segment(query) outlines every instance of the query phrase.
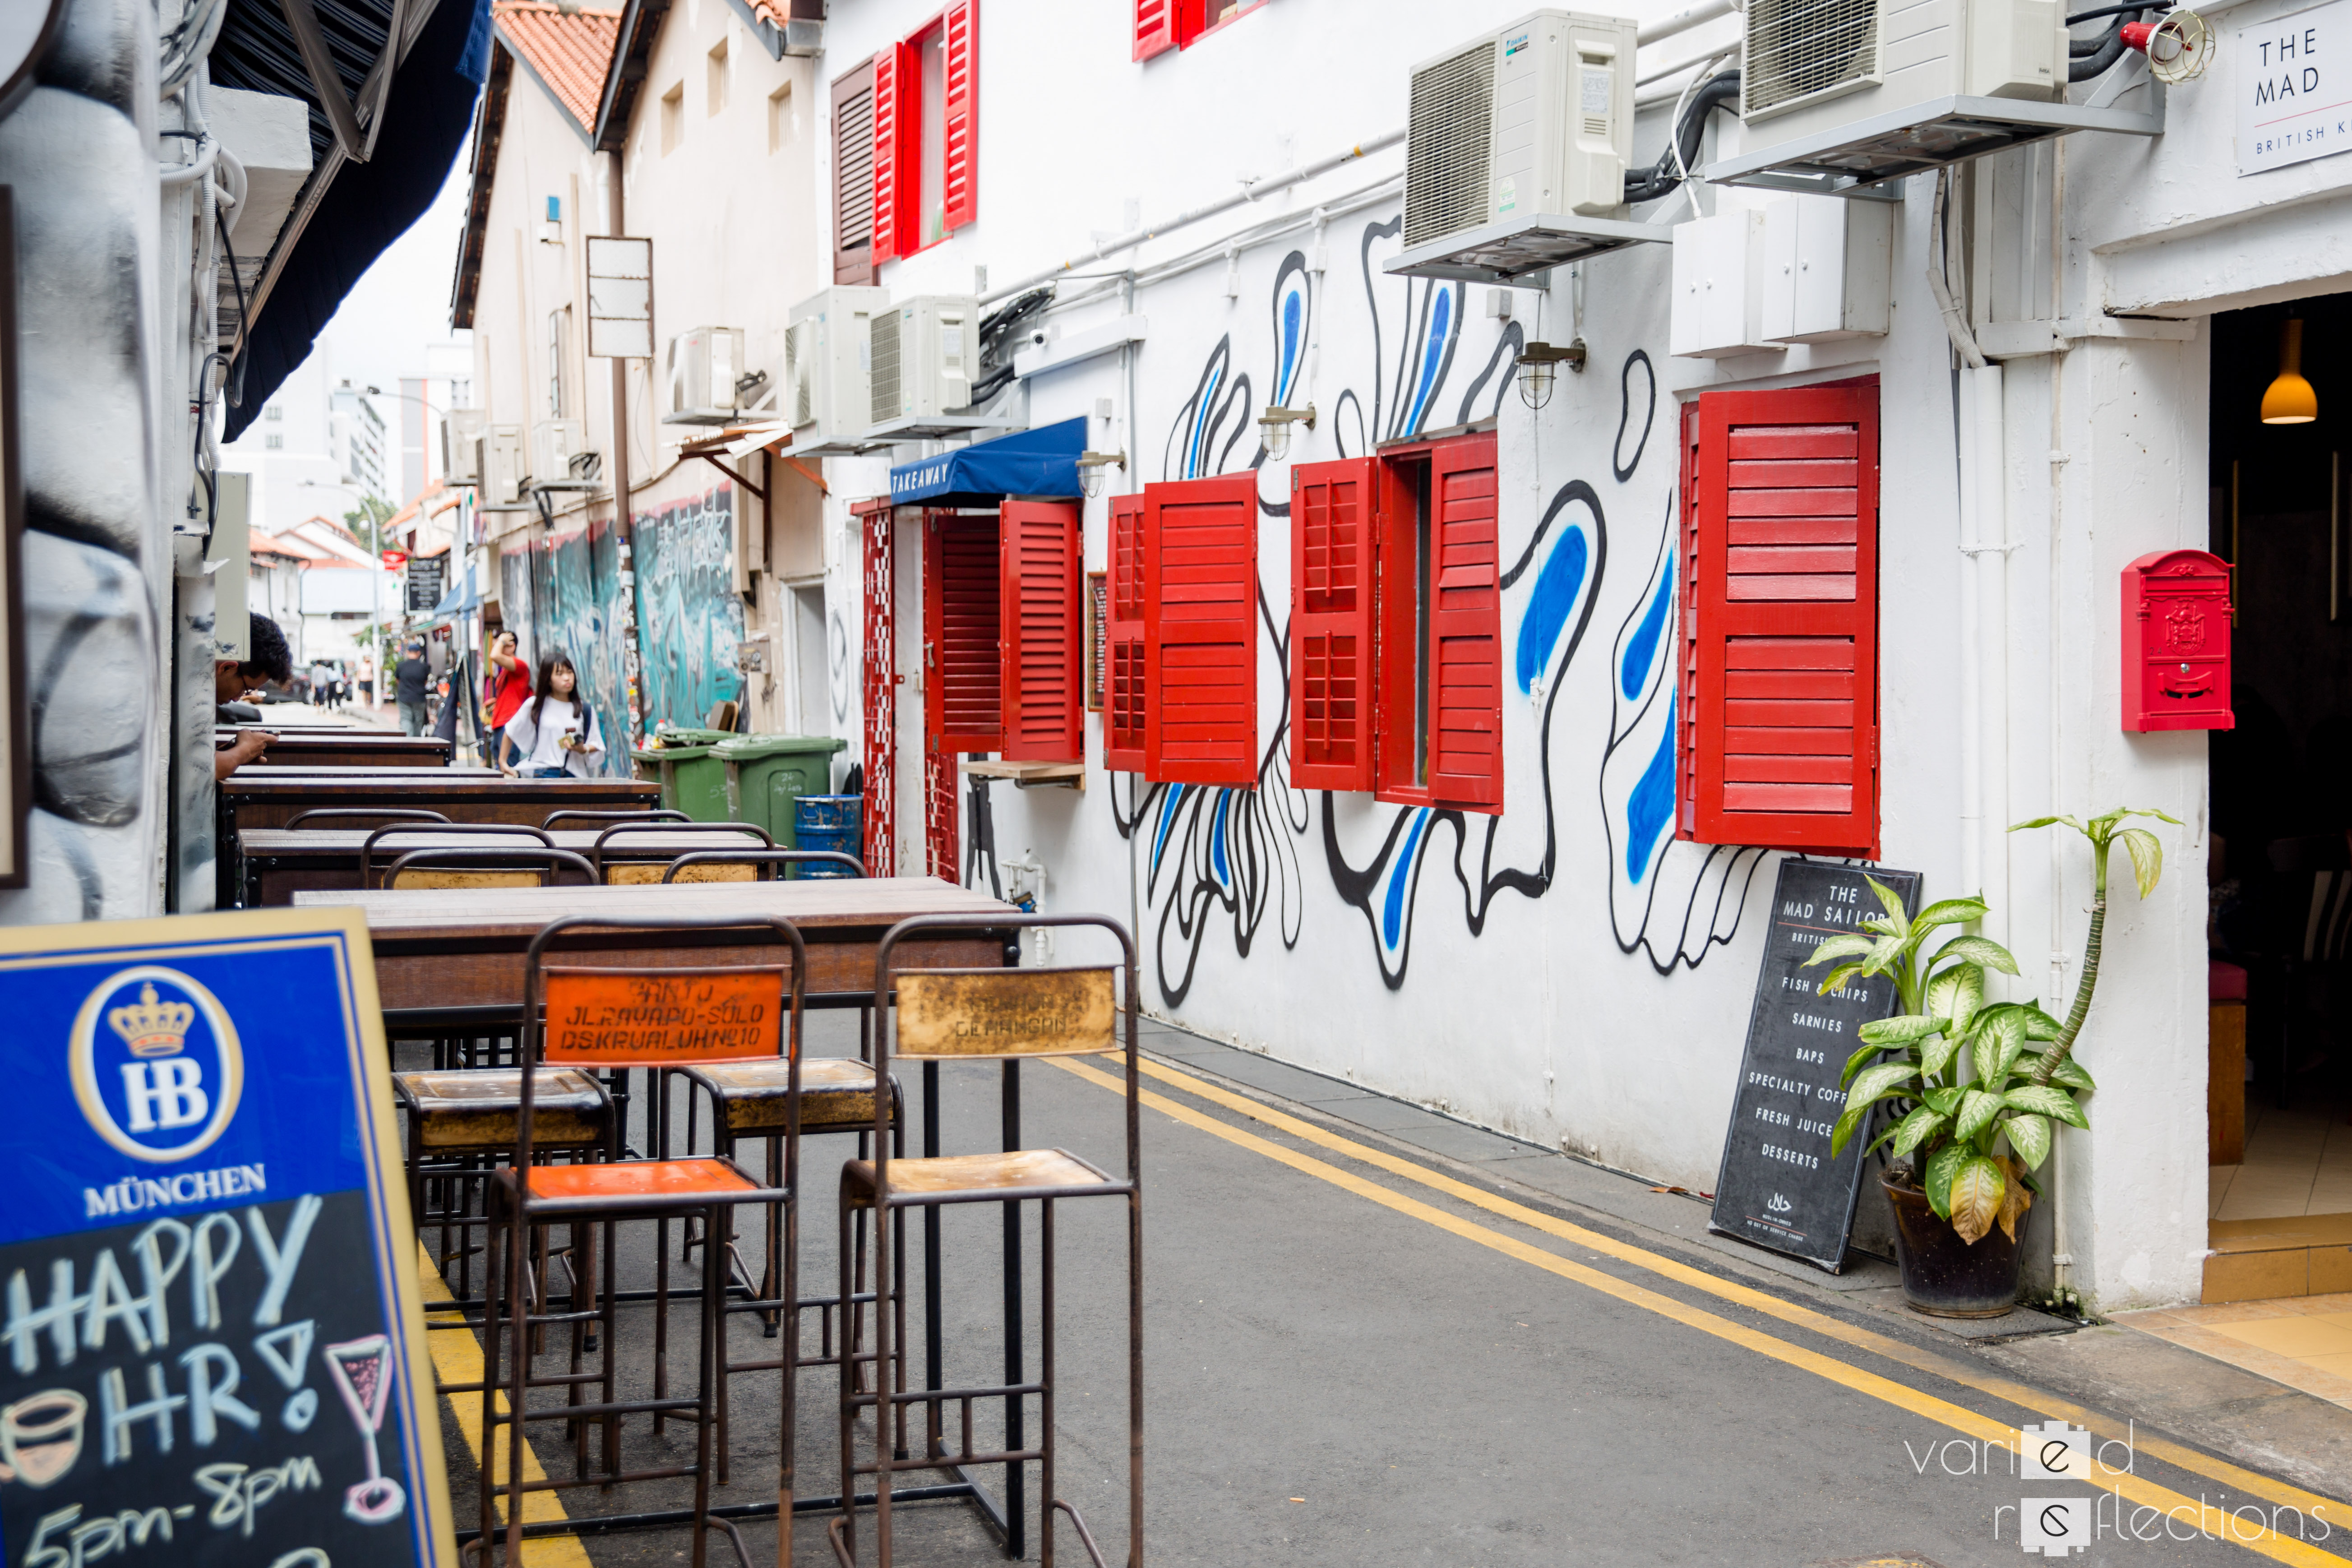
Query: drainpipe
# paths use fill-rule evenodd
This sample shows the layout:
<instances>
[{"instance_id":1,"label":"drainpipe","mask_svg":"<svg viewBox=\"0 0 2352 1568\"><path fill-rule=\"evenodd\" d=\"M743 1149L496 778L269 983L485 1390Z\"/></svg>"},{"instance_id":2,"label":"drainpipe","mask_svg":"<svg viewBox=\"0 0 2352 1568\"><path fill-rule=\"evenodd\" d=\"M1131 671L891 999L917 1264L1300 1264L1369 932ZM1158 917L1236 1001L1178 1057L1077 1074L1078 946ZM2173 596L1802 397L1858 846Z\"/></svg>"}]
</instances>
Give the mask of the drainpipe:
<instances>
[{"instance_id":1,"label":"drainpipe","mask_svg":"<svg viewBox=\"0 0 2352 1568\"><path fill-rule=\"evenodd\" d=\"M2063 344L2050 361L2051 440L2050 538L2047 580L2052 601L2050 619L2050 811L2058 810L2064 799L2063 749L2063 610L2057 597L2063 583L2063 466L2069 458L2063 441L2063 375L2067 358ZM2069 1142L2064 1123L2053 1121L2052 1151L2042 1175L2052 1218L2053 1293L2062 1298L2071 1288L2071 1234L2062 1176ZM2045 834L2048 843L2051 998L2064 998L2071 956L2065 899L2068 846L2062 834ZM2050 319L2063 319L2065 217L2065 144L2063 137L2052 139L2052 182Z\"/></svg>"},{"instance_id":2,"label":"drainpipe","mask_svg":"<svg viewBox=\"0 0 2352 1568\"><path fill-rule=\"evenodd\" d=\"M2005 944L2012 928L2007 827L2010 821L2008 779L2010 754L2009 718L2007 560L2010 550L2006 486L2002 365L1988 363L1963 374L1974 405L1973 433L1976 500L1972 573L1977 584L1978 657L1981 662L1979 715L1980 885L1990 909L1984 924L1987 935Z\"/></svg>"}]
</instances>

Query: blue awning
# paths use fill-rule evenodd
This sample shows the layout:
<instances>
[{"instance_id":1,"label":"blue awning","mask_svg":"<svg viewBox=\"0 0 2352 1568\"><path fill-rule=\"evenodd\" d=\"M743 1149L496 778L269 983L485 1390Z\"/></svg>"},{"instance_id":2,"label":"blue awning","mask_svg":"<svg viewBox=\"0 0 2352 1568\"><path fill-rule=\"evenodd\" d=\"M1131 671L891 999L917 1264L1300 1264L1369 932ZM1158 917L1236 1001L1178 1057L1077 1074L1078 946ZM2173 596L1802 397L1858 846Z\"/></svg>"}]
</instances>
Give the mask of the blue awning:
<instances>
[{"instance_id":1,"label":"blue awning","mask_svg":"<svg viewBox=\"0 0 2352 1568\"><path fill-rule=\"evenodd\" d=\"M471 613L478 609L481 602L470 571L465 580L450 589L430 613L430 617L438 620Z\"/></svg>"},{"instance_id":2,"label":"blue awning","mask_svg":"<svg viewBox=\"0 0 2352 1568\"><path fill-rule=\"evenodd\" d=\"M1080 496L1076 459L1085 447L1087 418L1079 416L1036 429L1011 434L892 468L890 489L892 503L992 504L1008 496L1075 499Z\"/></svg>"}]
</instances>

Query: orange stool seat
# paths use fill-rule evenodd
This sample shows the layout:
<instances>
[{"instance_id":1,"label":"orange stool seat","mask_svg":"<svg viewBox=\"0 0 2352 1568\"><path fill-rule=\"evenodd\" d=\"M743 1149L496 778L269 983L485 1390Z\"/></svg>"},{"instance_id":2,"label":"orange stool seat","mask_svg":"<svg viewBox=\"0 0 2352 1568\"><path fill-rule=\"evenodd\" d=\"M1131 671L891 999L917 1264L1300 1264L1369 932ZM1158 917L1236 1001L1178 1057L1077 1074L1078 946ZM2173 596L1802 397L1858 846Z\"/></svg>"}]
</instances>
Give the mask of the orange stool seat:
<instances>
[{"instance_id":1,"label":"orange stool seat","mask_svg":"<svg viewBox=\"0 0 2352 1568\"><path fill-rule=\"evenodd\" d=\"M691 1159L531 1167L529 1179L530 1194L537 1199L606 1198L618 1199L712 1197L717 1200L762 1189L731 1163L716 1158Z\"/></svg>"}]
</instances>

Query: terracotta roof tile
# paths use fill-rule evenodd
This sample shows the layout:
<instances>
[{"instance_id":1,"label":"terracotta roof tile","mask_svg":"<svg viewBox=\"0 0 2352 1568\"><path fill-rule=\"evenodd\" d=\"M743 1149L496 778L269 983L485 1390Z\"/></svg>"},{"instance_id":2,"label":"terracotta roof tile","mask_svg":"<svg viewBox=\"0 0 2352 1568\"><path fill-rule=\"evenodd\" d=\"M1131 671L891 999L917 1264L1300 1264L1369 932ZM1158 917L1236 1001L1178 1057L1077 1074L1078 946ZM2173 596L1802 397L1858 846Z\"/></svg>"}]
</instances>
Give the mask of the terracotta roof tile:
<instances>
[{"instance_id":1,"label":"terracotta roof tile","mask_svg":"<svg viewBox=\"0 0 2352 1568\"><path fill-rule=\"evenodd\" d=\"M580 8L570 14L547 0L495 0L494 13L501 37L520 54L583 131L593 129L622 13L617 9Z\"/></svg>"}]
</instances>

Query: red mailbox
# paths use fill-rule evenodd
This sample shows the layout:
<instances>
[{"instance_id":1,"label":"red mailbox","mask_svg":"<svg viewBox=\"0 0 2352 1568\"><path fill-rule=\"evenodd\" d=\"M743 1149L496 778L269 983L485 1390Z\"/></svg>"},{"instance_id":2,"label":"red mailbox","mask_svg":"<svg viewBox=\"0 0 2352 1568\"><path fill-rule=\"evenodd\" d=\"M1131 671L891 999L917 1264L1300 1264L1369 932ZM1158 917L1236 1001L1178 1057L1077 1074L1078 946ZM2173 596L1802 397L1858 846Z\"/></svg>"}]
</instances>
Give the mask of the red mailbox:
<instances>
[{"instance_id":1,"label":"red mailbox","mask_svg":"<svg viewBox=\"0 0 2352 1568\"><path fill-rule=\"evenodd\" d=\"M2122 727L2128 731L2231 729L2230 564L2217 556L2196 549L2152 552L2131 563L2122 573Z\"/></svg>"}]
</instances>

